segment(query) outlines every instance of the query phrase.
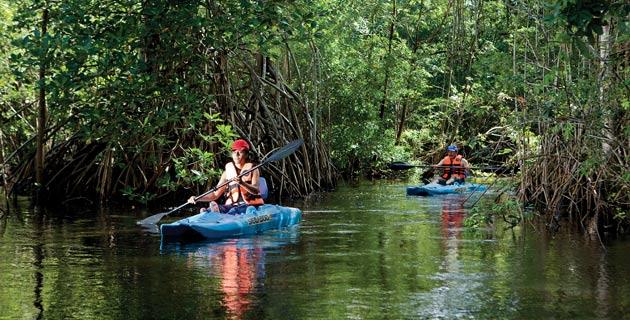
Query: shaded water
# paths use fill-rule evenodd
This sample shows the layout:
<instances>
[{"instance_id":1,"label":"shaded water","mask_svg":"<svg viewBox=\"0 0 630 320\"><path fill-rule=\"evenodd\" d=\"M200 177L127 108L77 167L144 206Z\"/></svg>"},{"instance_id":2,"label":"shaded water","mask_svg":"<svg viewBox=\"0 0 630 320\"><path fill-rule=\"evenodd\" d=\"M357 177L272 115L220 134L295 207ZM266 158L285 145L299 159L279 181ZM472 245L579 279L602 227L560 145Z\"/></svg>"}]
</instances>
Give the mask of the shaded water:
<instances>
[{"instance_id":1,"label":"shaded water","mask_svg":"<svg viewBox=\"0 0 630 320\"><path fill-rule=\"evenodd\" d=\"M136 220L150 214L107 210L96 212L34 212L26 208L11 211L0 220L0 319L217 319L230 318L259 319L308 319L569 318L625 319L630 315L630 241L620 240L607 245L607 250L579 235L561 234L552 239L531 226L510 231L499 229L474 232L463 227L465 196L445 196L430 198L405 197L404 183L363 183L359 187L342 186L335 192L294 205L305 210L300 228L239 239L160 246L159 236L144 232L135 225Z\"/></svg>"}]
</instances>

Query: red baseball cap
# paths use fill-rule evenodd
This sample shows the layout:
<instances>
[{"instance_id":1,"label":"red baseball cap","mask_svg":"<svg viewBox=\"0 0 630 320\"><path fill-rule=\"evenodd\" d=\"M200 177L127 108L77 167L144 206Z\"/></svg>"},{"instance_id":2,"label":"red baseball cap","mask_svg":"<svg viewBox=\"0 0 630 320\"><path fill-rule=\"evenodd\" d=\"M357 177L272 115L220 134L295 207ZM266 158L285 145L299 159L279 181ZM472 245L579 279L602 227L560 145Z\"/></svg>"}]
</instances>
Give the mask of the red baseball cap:
<instances>
[{"instance_id":1,"label":"red baseball cap","mask_svg":"<svg viewBox=\"0 0 630 320\"><path fill-rule=\"evenodd\" d=\"M249 145L246 140L241 139L237 139L239 140L234 141L231 147L232 150L234 151L238 151L249 150Z\"/></svg>"}]
</instances>

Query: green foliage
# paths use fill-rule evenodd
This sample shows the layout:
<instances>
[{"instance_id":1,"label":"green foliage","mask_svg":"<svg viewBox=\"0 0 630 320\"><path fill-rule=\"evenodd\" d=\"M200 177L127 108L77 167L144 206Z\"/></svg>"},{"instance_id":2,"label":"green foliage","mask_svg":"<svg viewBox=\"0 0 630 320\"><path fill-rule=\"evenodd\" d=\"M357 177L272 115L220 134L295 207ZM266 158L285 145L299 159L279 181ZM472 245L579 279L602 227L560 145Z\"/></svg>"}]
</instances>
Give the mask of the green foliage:
<instances>
[{"instance_id":1,"label":"green foliage","mask_svg":"<svg viewBox=\"0 0 630 320\"><path fill-rule=\"evenodd\" d=\"M619 221L620 222L626 222L630 220L630 211L626 209L622 208L618 207L620 208L615 208L614 216L613 217L614 219Z\"/></svg>"},{"instance_id":2,"label":"green foliage","mask_svg":"<svg viewBox=\"0 0 630 320\"><path fill-rule=\"evenodd\" d=\"M183 155L183 156L173 159L177 173L177 177L182 179L181 183L190 184L194 184L200 182L205 182L211 178L220 175L221 171L213 169L214 165L214 154L210 152L204 151L197 148L188 148Z\"/></svg>"},{"instance_id":3,"label":"green foliage","mask_svg":"<svg viewBox=\"0 0 630 320\"><path fill-rule=\"evenodd\" d=\"M251 79L252 56L259 54L269 59L271 68L281 79L265 78L272 83L284 81L294 92L281 92L262 99L301 99L305 108L291 111L310 122L320 131L299 134L323 137L337 169L348 174L374 173L391 160L412 161L454 142L465 147L473 159L532 165L546 137L553 136L566 145L578 142L584 147L573 155L580 161L580 174L588 176L605 164L599 137L628 136L628 72L618 45L630 40L629 5L623 2L593 1L381 1L145 1L131 0L108 2L73 0L55 2L22 0L14 2L3 1L0 7L0 116L5 155L23 146L23 155L33 148L26 142L34 136L38 86L46 87L51 148L72 138L79 142L59 158L70 159L82 146L105 145L104 150L112 150L114 186L127 196L144 202L163 190L175 191L178 186L203 186L217 177L223 148L237 136L229 122L232 103L249 107ZM611 31L611 56L601 61L602 48L595 37ZM8 162L15 167L28 161L21 153ZM46 34L42 34L42 11L50 13ZM98 166L108 159L100 154L94 158ZM609 131L612 122L622 123L616 132ZM228 77L231 87L222 87L222 77ZM40 66L46 70L44 81L39 81ZM519 220L504 214L506 221ZM503 204L507 213L513 204Z\"/></svg>"},{"instance_id":4,"label":"green foliage","mask_svg":"<svg viewBox=\"0 0 630 320\"><path fill-rule=\"evenodd\" d=\"M515 199L507 196L507 199L505 199L499 203L495 203L489 207L481 206L476 206L472 208L464 222L465 226L473 228L481 228L493 225L497 222L498 219L505 223L505 228L513 228L519 225L525 219L525 215L522 203Z\"/></svg>"},{"instance_id":5,"label":"green foliage","mask_svg":"<svg viewBox=\"0 0 630 320\"><path fill-rule=\"evenodd\" d=\"M10 62L13 56L22 54L21 50L17 50L11 45L15 38L19 36L19 31L13 29L11 25L17 9L17 2L2 1L0 4L0 98L0 136L7 145L1 146L6 150L0 150L8 154L18 148L18 141L33 134L34 128L27 120L26 116L31 111L24 107L24 103L33 103L32 95L33 85L29 84L20 83L16 78L14 70L12 70ZM17 163L17 160L10 160L9 163Z\"/></svg>"},{"instance_id":6,"label":"green foliage","mask_svg":"<svg viewBox=\"0 0 630 320\"><path fill-rule=\"evenodd\" d=\"M213 152L228 144L236 135L218 112L210 71L214 69L213 56L217 51L238 49L244 46L265 51L277 50L280 37L278 22L284 17L282 0L266 3L256 2L150 1L99 2L80 0L49 2L21 0L17 2L0 6L0 15L5 18L0 25L0 47L5 49L0 57L0 67L0 92L3 96L0 119L9 118L9 125L3 125L2 133L12 138L5 151L12 151L33 135L34 99L39 85L45 86L48 111L48 128L57 128L49 140L60 143L71 137L82 141L78 145L104 144L114 151L112 167L122 171L110 173L121 180L124 196L139 201L150 201L160 189L175 190L175 185L204 184L216 176L217 158ZM48 11L47 32L42 34L43 11ZM38 81L40 66L45 68L45 81ZM17 156L11 160L15 166L25 161ZM9 25L14 29L5 33Z\"/></svg>"},{"instance_id":7,"label":"green foliage","mask_svg":"<svg viewBox=\"0 0 630 320\"><path fill-rule=\"evenodd\" d=\"M604 0L598 1L588 1L577 0L573 1L547 1L548 13L545 18L545 21L550 24L559 24L566 27L566 31L575 36L575 39L579 41L579 37L585 36L593 43L595 35L602 35L604 26L610 23L611 16L626 18L630 13L630 4L622 2L610 3L612 2ZM587 50L581 50L584 54Z\"/></svg>"},{"instance_id":8,"label":"green foliage","mask_svg":"<svg viewBox=\"0 0 630 320\"><path fill-rule=\"evenodd\" d=\"M481 209L477 206L472 208L469 212L464 222L464 226L471 228L477 229L482 228L489 226L493 224L493 216L491 212L485 209Z\"/></svg>"},{"instance_id":9,"label":"green foliage","mask_svg":"<svg viewBox=\"0 0 630 320\"><path fill-rule=\"evenodd\" d=\"M410 152L404 147L394 145L394 131L388 130L383 134L375 121L364 126L357 124L357 127L337 127L333 128L333 137L331 150L331 154L337 168L343 171L349 172L354 175L363 172L370 172L384 167L393 160L405 159L409 158Z\"/></svg>"},{"instance_id":10,"label":"green foliage","mask_svg":"<svg viewBox=\"0 0 630 320\"><path fill-rule=\"evenodd\" d=\"M401 145L405 147L408 151L411 158L406 158L392 159L390 160L402 161L406 161L413 160L412 158L418 158L423 156L423 152L430 148L436 142L432 132L429 128L424 128L420 130L409 129L404 131L401 137Z\"/></svg>"},{"instance_id":11,"label":"green foliage","mask_svg":"<svg viewBox=\"0 0 630 320\"><path fill-rule=\"evenodd\" d=\"M510 199L500 204L496 204L492 207L491 211L496 215L502 217L503 221L507 223L507 228L512 228L516 227L519 223L523 221L523 205L518 201L514 199Z\"/></svg>"},{"instance_id":12,"label":"green foliage","mask_svg":"<svg viewBox=\"0 0 630 320\"><path fill-rule=\"evenodd\" d=\"M145 205L156 197L156 195L152 193L146 192L139 193L131 186L127 186L121 190L121 195L130 201L137 202L142 204Z\"/></svg>"}]
</instances>

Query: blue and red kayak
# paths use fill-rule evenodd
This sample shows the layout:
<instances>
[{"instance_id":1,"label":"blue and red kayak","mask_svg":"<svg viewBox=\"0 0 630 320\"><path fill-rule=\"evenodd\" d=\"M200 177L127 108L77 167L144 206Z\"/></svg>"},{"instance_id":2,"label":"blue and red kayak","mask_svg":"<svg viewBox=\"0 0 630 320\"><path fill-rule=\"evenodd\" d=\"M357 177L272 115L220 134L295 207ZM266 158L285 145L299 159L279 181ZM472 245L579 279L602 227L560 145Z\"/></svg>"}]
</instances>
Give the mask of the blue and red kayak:
<instances>
[{"instance_id":1,"label":"blue and red kayak","mask_svg":"<svg viewBox=\"0 0 630 320\"><path fill-rule=\"evenodd\" d=\"M294 208L268 204L257 207L249 206L244 214L224 214L207 211L193 216L160 226L162 241L192 241L206 239L213 239L230 238L261 233L268 230L286 228L298 224L301 219L301 210Z\"/></svg>"},{"instance_id":2,"label":"blue and red kayak","mask_svg":"<svg viewBox=\"0 0 630 320\"><path fill-rule=\"evenodd\" d=\"M422 186L412 187L407 187L406 194L410 196L429 196L446 194L450 194L465 193L483 191L487 190L487 186L482 184L468 183L460 184L456 183L451 185L443 185L436 183L430 183Z\"/></svg>"}]
</instances>

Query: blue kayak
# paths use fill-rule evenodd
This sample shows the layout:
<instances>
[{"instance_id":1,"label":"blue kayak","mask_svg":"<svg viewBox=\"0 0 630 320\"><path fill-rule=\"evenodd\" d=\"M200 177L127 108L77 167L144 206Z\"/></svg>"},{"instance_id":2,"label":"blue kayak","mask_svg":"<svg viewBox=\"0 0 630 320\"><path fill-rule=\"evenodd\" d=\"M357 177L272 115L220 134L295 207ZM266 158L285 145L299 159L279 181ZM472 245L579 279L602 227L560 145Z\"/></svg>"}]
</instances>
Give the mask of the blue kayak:
<instances>
[{"instance_id":1,"label":"blue kayak","mask_svg":"<svg viewBox=\"0 0 630 320\"><path fill-rule=\"evenodd\" d=\"M407 187L406 192L407 195L416 196L429 196L445 194L467 193L470 192L485 191L488 187L485 185L472 183L468 183L460 184L456 183L451 185L443 185L435 183L430 183L425 185L416 187Z\"/></svg>"},{"instance_id":2,"label":"blue kayak","mask_svg":"<svg viewBox=\"0 0 630 320\"><path fill-rule=\"evenodd\" d=\"M284 228L298 224L301 219L301 210L294 208L268 204L257 207L249 206L244 214L224 214L207 211L193 216L160 226L162 241L175 241L179 240L190 241L206 239L217 239L242 236L261 233L268 230Z\"/></svg>"}]
</instances>

